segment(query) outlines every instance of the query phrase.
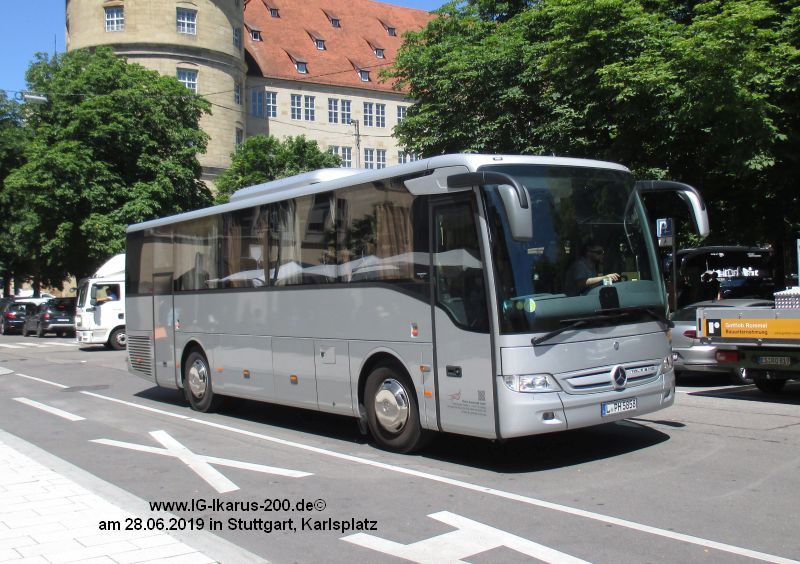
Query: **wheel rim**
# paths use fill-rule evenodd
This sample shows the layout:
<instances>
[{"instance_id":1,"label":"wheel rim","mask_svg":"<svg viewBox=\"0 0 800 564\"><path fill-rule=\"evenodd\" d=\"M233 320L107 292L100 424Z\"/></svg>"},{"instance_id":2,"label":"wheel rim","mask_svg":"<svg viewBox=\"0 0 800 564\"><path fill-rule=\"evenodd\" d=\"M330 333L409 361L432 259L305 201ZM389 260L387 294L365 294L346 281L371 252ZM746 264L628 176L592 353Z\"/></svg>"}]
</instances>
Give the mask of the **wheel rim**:
<instances>
[{"instance_id":1,"label":"wheel rim","mask_svg":"<svg viewBox=\"0 0 800 564\"><path fill-rule=\"evenodd\" d=\"M126 333L118 333L116 337L116 339L117 343L121 346L126 346L127 340L127 338Z\"/></svg>"},{"instance_id":2,"label":"wheel rim","mask_svg":"<svg viewBox=\"0 0 800 564\"><path fill-rule=\"evenodd\" d=\"M386 379L379 387L375 394L374 403L374 408L377 421L384 428L393 433L399 433L405 426L408 420L409 414L409 400L408 395L405 389L397 380L391 379Z\"/></svg>"},{"instance_id":3,"label":"wheel rim","mask_svg":"<svg viewBox=\"0 0 800 564\"><path fill-rule=\"evenodd\" d=\"M191 392L194 397L201 399L206 393L208 382L208 371L207 367L203 361L197 358L190 368L188 374L188 381Z\"/></svg>"}]
</instances>

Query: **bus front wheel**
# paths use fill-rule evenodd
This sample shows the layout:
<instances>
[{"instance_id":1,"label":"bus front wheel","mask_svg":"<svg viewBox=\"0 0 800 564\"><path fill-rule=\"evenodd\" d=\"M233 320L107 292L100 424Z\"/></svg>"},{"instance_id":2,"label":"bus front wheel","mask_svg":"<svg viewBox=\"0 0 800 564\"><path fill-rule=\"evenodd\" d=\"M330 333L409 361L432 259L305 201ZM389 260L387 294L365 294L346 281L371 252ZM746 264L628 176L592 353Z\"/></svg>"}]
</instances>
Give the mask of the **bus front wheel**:
<instances>
[{"instance_id":1,"label":"bus front wheel","mask_svg":"<svg viewBox=\"0 0 800 564\"><path fill-rule=\"evenodd\" d=\"M218 404L218 399L215 395L212 388L211 372L206 357L200 351L194 351L188 356L184 366L184 390L185 396L192 409L201 412L209 412L214 410Z\"/></svg>"},{"instance_id":2,"label":"bus front wheel","mask_svg":"<svg viewBox=\"0 0 800 564\"><path fill-rule=\"evenodd\" d=\"M388 366L378 366L368 377L365 388L365 400L368 426L373 437L380 447L397 452L406 453L421 447L426 434L421 427L418 405L414 389L407 375Z\"/></svg>"}]
</instances>

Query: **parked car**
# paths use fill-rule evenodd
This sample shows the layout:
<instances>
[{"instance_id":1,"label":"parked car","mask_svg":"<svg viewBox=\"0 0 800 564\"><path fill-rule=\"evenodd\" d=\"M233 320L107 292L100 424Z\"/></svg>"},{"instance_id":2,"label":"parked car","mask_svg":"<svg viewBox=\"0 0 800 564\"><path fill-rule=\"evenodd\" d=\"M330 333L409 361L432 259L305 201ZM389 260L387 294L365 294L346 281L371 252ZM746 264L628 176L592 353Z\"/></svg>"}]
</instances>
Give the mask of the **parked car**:
<instances>
[{"instance_id":1,"label":"parked car","mask_svg":"<svg viewBox=\"0 0 800 564\"><path fill-rule=\"evenodd\" d=\"M677 310L672 314L671 318L675 326L672 330L672 346L675 370L679 373L690 371L717 372L730 372L733 384L744 384L751 383L745 369L737 369L731 373L731 368L721 366L715 361L716 346L702 343L697 337L696 312L698 308L725 307L773 307L773 301L761 299L727 299L718 301L703 301L694 303Z\"/></svg>"},{"instance_id":2,"label":"parked car","mask_svg":"<svg viewBox=\"0 0 800 564\"><path fill-rule=\"evenodd\" d=\"M27 316L34 314L39 304L29 300L14 300L16 301L6 303L3 307L0 320L0 334L9 334L15 332L22 332Z\"/></svg>"},{"instance_id":3,"label":"parked car","mask_svg":"<svg viewBox=\"0 0 800 564\"><path fill-rule=\"evenodd\" d=\"M75 335L75 318L76 298L54 298L39 306L34 314L28 316L21 332L26 336L34 332L40 338L51 332L60 337L66 334Z\"/></svg>"}]
</instances>

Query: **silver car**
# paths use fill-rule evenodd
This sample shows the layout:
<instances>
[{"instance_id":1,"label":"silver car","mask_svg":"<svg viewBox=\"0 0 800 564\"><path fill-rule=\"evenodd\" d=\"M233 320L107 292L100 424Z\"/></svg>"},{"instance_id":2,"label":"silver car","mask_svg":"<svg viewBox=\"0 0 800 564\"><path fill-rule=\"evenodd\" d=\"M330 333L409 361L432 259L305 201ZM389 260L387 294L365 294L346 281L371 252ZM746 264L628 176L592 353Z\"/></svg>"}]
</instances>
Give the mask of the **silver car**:
<instances>
[{"instance_id":1,"label":"silver car","mask_svg":"<svg viewBox=\"0 0 800 564\"><path fill-rule=\"evenodd\" d=\"M674 364L676 372L698 371L709 372L730 372L732 382L736 384L746 384L752 381L747 378L746 369L736 369L732 373L730 367L722 367L715 361L716 346L702 343L697 337L696 312L698 308L723 307L773 307L773 301L761 299L725 299L720 301L703 301L694 303L677 310L670 316L675 325L672 331L672 345Z\"/></svg>"}]
</instances>

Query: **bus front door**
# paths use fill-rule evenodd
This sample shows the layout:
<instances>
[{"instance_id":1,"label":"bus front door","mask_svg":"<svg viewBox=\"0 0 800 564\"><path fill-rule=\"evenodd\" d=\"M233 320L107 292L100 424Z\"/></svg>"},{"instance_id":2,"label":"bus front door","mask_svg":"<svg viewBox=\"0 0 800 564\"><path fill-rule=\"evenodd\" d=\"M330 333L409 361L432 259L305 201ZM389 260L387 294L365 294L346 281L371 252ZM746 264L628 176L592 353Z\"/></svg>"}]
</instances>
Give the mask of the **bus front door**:
<instances>
[{"instance_id":1,"label":"bus front door","mask_svg":"<svg viewBox=\"0 0 800 564\"><path fill-rule=\"evenodd\" d=\"M480 250L478 226L472 191L432 200L432 208L435 359L439 421L442 430L491 438L495 438L494 391L492 352L484 264Z\"/></svg>"}]
</instances>

